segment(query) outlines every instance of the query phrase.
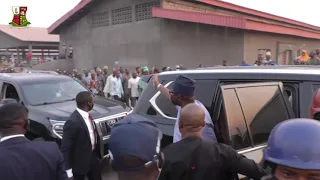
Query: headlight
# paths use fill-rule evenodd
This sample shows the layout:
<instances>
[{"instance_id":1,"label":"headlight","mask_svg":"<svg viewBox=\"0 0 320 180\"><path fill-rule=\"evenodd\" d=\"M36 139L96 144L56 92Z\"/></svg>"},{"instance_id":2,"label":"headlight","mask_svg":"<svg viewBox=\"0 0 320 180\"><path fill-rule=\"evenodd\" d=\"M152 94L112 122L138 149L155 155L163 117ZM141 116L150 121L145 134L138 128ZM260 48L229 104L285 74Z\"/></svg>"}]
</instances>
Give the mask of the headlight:
<instances>
[{"instance_id":1,"label":"headlight","mask_svg":"<svg viewBox=\"0 0 320 180\"><path fill-rule=\"evenodd\" d=\"M63 131L63 127L65 123L65 121L50 120L50 122L52 126L52 130L55 135L59 138L62 139Z\"/></svg>"}]
</instances>

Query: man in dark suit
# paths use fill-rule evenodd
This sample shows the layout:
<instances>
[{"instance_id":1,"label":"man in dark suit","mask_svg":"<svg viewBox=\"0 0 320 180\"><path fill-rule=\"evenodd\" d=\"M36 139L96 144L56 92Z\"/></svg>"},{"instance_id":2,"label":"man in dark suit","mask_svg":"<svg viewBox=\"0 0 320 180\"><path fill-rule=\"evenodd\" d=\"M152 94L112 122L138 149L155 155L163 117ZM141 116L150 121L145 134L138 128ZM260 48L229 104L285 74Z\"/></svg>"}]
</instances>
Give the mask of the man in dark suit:
<instances>
[{"instance_id":1,"label":"man in dark suit","mask_svg":"<svg viewBox=\"0 0 320 180\"><path fill-rule=\"evenodd\" d=\"M71 115L65 124L63 130L63 134L61 150L64 156L66 162L66 166L67 172L69 178L73 176L74 180L84 180L87 175L89 180L102 180L100 168L99 166L97 140L98 140L97 135L96 129L91 116L89 112L93 107L93 99L92 94L88 91L84 91L77 94L76 98L77 108Z\"/></svg>"},{"instance_id":2,"label":"man in dark suit","mask_svg":"<svg viewBox=\"0 0 320 180\"><path fill-rule=\"evenodd\" d=\"M67 175L65 170L64 159L56 143L54 142L33 142L24 137L28 126L28 112L25 107L17 103L10 103L2 106L0 109L0 163L0 179L7 180L67 180Z\"/></svg>"}]
</instances>

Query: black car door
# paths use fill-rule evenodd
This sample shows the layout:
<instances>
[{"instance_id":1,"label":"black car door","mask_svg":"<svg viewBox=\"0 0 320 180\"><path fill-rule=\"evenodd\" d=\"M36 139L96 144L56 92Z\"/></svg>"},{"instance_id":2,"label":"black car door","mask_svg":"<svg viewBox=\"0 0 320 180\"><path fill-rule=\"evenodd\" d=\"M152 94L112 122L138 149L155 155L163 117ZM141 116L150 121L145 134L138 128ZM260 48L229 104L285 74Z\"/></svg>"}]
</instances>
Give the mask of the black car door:
<instances>
[{"instance_id":1,"label":"black car door","mask_svg":"<svg viewBox=\"0 0 320 180\"><path fill-rule=\"evenodd\" d=\"M216 123L220 128L219 132L221 132L229 142L228 143L240 153L251 159L255 160L257 163L261 161L262 155L262 151L266 145L270 132L278 123L294 117L292 109L286 101L284 95L284 90L282 82L267 82L265 83L247 83L243 84L221 85L221 93L223 101L222 105L225 116L225 122L220 119Z\"/></svg>"}]
</instances>

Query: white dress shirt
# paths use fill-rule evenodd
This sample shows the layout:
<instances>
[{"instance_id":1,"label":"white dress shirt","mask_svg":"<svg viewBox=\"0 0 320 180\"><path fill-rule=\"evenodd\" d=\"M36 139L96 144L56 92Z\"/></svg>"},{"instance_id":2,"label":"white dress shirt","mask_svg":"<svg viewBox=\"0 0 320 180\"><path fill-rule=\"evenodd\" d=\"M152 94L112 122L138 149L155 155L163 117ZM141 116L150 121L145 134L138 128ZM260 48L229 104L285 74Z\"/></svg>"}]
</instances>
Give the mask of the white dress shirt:
<instances>
[{"instance_id":1,"label":"white dress shirt","mask_svg":"<svg viewBox=\"0 0 320 180\"><path fill-rule=\"evenodd\" d=\"M78 108L76 108L76 109L82 117L83 118L88 129L89 134L90 138L90 141L92 146L92 150L94 149L96 140L95 138L96 138L94 134L94 128L92 123L90 119L89 118L89 113L82 110ZM72 169L70 169L66 171L67 173L68 178L74 177L73 176Z\"/></svg>"},{"instance_id":2,"label":"white dress shirt","mask_svg":"<svg viewBox=\"0 0 320 180\"><path fill-rule=\"evenodd\" d=\"M0 142L2 142L9 139L17 137L26 137L22 134L16 134L18 135L14 135L6 136L0 139Z\"/></svg>"},{"instance_id":3,"label":"white dress shirt","mask_svg":"<svg viewBox=\"0 0 320 180\"><path fill-rule=\"evenodd\" d=\"M94 149L95 145L95 141L94 128L92 122L89 118L89 113L82 110L78 108L76 108L76 109L82 117L84 120L87 126L89 133L91 143L92 147L92 151Z\"/></svg>"}]
</instances>

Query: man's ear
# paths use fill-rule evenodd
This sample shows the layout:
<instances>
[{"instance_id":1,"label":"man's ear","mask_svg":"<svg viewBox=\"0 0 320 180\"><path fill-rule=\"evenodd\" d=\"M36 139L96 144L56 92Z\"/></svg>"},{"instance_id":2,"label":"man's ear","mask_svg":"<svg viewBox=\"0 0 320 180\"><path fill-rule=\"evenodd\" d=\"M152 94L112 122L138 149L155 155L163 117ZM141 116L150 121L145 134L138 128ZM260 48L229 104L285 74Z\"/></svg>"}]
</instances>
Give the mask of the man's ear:
<instances>
[{"instance_id":1,"label":"man's ear","mask_svg":"<svg viewBox=\"0 0 320 180\"><path fill-rule=\"evenodd\" d=\"M205 125L205 121L202 121L202 127L206 126Z\"/></svg>"},{"instance_id":2,"label":"man's ear","mask_svg":"<svg viewBox=\"0 0 320 180\"><path fill-rule=\"evenodd\" d=\"M179 123L179 129L183 128L183 124L180 120Z\"/></svg>"}]
</instances>

